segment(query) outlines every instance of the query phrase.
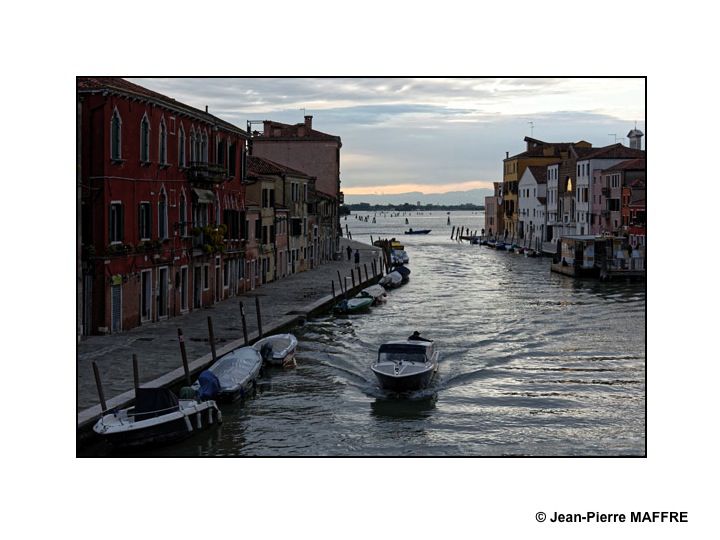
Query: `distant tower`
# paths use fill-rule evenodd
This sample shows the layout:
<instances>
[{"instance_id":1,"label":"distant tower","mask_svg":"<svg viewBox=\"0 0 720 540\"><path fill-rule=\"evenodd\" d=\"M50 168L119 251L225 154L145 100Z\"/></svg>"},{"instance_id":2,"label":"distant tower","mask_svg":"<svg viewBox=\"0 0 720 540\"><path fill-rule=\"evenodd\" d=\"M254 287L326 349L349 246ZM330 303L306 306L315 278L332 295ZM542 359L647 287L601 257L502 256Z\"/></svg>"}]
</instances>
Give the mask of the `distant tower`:
<instances>
[{"instance_id":1,"label":"distant tower","mask_svg":"<svg viewBox=\"0 0 720 540\"><path fill-rule=\"evenodd\" d=\"M635 128L628 133L627 137L629 140L629 144L630 148L635 149L642 150L642 145L641 140L644 135L643 132L637 129L636 125Z\"/></svg>"}]
</instances>

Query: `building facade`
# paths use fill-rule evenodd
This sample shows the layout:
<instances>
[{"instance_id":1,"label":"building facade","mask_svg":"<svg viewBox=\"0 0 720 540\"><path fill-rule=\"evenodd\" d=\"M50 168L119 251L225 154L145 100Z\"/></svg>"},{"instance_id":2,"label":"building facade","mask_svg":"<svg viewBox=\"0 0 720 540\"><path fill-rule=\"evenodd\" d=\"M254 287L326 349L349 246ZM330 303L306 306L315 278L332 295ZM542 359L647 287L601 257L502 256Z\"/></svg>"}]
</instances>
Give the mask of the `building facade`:
<instances>
[{"instance_id":1,"label":"building facade","mask_svg":"<svg viewBox=\"0 0 720 540\"><path fill-rule=\"evenodd\" d=\"M341 232L339 217L339 205L343 203L343 197L340 187L340 151L342 144L340 137L324 133L314 129L312 125L313 116L305 116L303 123L290 125L272 121L263 121L263 133L253 131L250 143L250 152L252 156L262 157L302 172L315 179L315 190L323 196L323 208L319 208L324 222L332 225L318 226L318 244L322 246L331 246L331 248L322 247L321 253L338 251Z\"/></svg>"},{"instance_id":2,"label":"building facade","mask_svg":"<svg viewBox=\"0 0 720 540\"><path fill-rule=\"evenodd\" d=\"M119 78L77 78L79 162L81 184L79 241L82 272L82 334L119 332L150 322L169 318L218 301L244 290L244 243L240 225L245 204L244 163L247 134L241 129L214 116Z\"/></svg>"},{"instance_id":3,"label":"building facade","mask_svg":"<svg viewBox=\"0 0 720 540\"><path fill-rule=\"evenodd\" d=\"M522 231L523 245L538 250L542 248L542 243L545 239L546 231L546 179L548 166L528 166L522 176L518 184L518 197L519 227Z\"/></svg>"},{"instance_id":4,"label":"building facade","mask_svg":"<svg viewBox=\"0 0 720 540\"><path fill-rule=\"evenodd\" d=\"M503 195L502 191L503 187L503 182L493 182L493 188L494 192L492 196L485 197L485 234L490 238L502 237L504 230L503 203Z\"/></svg>"}]
</instances>

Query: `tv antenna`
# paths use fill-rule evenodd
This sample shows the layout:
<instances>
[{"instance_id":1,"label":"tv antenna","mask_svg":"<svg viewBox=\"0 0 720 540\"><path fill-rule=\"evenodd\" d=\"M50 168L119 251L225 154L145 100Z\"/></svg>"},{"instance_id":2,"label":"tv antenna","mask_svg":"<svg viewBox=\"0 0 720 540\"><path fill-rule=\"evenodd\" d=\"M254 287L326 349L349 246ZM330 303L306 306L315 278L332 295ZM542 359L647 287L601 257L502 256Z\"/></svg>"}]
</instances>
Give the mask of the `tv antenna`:
<instances>
[{"instance_id":1,"label":"tv antenna","mask_svg":"<svg viewBox=\"0 0 720 540\"><path fill-rule=\"evenodd\" d=\"M531 133L531 137L533 137L534 123L533 121L528 121L528 124L530 124Z\"/></svg>"},{"instance_id":2,"label":"tv antenna","mask_svg":"<svg viewBox=\"0 0 720 540\"><path fill-rule=\"evenodd\" d=\"M613 133L614 134L608 134L608 136L613 136L614 138L614 143L617 143L617 134Z\"/></svg>"},{"instance_id":3,"label":"tv antenna","mask_svg":"<svg viewBox=\"0 0 720 540\"><path fill-rule=\"evenodd\" d=\"M306 114L306 110L304 106L303 108L299 109L303 111L303 116L307 115Z\"/></svg>"}]
</instances>

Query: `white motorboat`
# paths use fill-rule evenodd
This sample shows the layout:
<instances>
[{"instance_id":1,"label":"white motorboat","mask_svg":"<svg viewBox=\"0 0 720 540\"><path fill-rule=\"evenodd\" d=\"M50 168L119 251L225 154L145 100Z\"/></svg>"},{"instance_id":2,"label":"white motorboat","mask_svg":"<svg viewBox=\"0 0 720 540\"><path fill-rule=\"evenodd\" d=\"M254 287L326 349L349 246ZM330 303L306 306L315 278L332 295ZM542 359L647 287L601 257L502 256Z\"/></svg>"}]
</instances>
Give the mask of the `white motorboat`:
<instances>
[{"instance_id":1,"label":"white motorboat","mask_svg":"<svg viewBox=\"0 0 720 540\"><path fill-rule=\"evenodd\" d=\"M409 257L406 251L402 249L391 249L391 263L395 265L404 264L409 264Z\"/></svg>"},{"instance_id":2,"label":"white motorboat","mask_svg":"<svg viewBox=\"0 0 720 540\"><path fill-rule=\"evenodd\" d=\"M405 340L388 342L380 346L377 361L371 367L379 382L381 387L385 389L399 392L416 390L424 388L429 384L438 367L438 353L435 349L432 341L419 339L409 339Z\"/></svg>"},{"instance_id":3,"label":"white motorboat","mask_svg":"<svg viewBox=\"0 0 720 540\"><path fill-rule=\"evenodd\" d=\"M94 432L116 447L128 449L167 444L183 439L222 421L222 416L214 400L202 401L194 399L179 399L167 388L141 388L136 389L136 397L134 406L104 414L93 427Z\"/></svg>"},{"instance_id":4,"label":"white motorboat","mask_svg":"<svg viewBox=\"0 0 720 540\"><path fill-rule=\"evenodd\" d=\"M257 341L252 347L256 350L262 352L263 348L267 351L268 346L273 354L268 355L262 354L268 364L283 366L295 365L295 353L298 342L296 337L292 334L287 334L280 334L268 336Z\"/></svg>"}]
</instances>

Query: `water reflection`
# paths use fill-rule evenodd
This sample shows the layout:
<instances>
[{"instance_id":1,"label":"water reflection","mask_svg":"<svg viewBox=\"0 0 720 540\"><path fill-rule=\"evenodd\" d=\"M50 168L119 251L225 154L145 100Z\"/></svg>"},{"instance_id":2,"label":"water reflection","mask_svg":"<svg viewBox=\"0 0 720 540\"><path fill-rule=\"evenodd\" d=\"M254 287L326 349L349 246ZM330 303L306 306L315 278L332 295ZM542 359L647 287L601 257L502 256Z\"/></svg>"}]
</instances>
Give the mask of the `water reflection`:
<instances>
[{"instance_id":1,"label":"water reflection","mask_svg":"<svg viewBox=\"0 0 720 540\"><path fill-rule=\"evenodd\" d=\"M371 412L374 417L379 420L422 420L428 418L435 409L438 394L434 393L429 397L422 395L421 397L405 396L401 396L382 398L378 398L371 402Z\"/></svg>"}]
</instances>

